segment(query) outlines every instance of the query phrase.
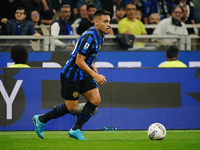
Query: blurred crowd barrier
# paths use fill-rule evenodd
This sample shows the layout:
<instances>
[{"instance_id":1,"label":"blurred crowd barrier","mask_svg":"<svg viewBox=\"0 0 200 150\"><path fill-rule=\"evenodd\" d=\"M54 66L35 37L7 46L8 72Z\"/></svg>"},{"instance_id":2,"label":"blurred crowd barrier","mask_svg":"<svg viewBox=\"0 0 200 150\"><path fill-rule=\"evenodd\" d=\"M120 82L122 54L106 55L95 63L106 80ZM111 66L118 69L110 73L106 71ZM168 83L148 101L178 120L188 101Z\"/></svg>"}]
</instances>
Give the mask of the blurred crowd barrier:
<instances>
[{"instance_id":1,"label":"blurred crowd barrier","mask_svg":"<svg viewBox=\"0 0 200 150\"><path fill-rule=\"evenodd\" d=\"M171 36L165 35L161 36L153 35L136 35L135 38L133 46L128 48L121 44L116 35L106 35L104 41L104 45L102 48L103 51L119 51L123 50L132 51L163 51L169 45L162 45L156 41L158 40L156 39L167 39L173 41L171 44L176 45L180 50L187 51L200 51L200 36L197 34L193 35L183 36L169 35ZM55 36L51 36L47 34L44 35L39 37L29 36L7 36L1 35L0 38L0 52L5 52L9 51L11 47L17 44L21 44L25 45L28 49L30 51L73 51L74 48L77 41L79 37L79 35L75 35ZM195 28L200 29L200 25L188 25L187 27L193 27L195 26ZM155 28L155 25L145 25L145 28ZM76 25L72 25L73 29L78 27ZM46 26L47 30L45 31L47 32L50 26ZM112 25L112 26L116 28L118 26L116 25ZM139 45L138 47L138 43L140 43ZM40 26L36 27L39 28Z\"/></svg>"}]
</instances>

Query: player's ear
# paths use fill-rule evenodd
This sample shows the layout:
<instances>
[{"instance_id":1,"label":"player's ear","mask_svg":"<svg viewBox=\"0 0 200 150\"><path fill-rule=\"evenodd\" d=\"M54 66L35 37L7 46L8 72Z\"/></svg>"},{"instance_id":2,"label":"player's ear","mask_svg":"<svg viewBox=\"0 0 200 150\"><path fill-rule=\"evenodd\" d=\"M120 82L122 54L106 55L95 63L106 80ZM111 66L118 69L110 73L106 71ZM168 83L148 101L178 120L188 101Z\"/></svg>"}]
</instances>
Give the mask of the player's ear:
<instances>
[{"instance_id":1,"label":"player's ear","mask_svg":"<svg viewBox=\"0 0 200 150\"><path fill-rule=\"evenodd\" d=\"M98 25L98 19L95 19L94 22L97 27Z\"/></svg>"}]
</instances>

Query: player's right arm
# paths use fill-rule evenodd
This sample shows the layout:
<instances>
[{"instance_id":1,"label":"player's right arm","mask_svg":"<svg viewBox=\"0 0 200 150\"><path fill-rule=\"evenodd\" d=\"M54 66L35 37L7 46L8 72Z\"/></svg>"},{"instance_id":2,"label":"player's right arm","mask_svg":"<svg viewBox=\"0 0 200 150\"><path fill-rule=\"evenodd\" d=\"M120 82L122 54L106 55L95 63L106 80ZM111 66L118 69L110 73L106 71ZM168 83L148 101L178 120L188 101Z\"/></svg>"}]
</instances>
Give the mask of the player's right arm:
<instances>
[{"instance_id":1,"label":"player's right arm","mask_svg":"<svg viewBox=\"0 0 200 150\"><path fill-rule=\"evenodd\" d=\"M100 85L104 85L102 84L106 83L106 81L105 76L99 74L92 70L85 62L86 57L85 56L78 53L77 52L76 60L75 64L76 62L76 64L80 69L88 74L93 77L96 82Z\"/></svg>"}]
</instances>

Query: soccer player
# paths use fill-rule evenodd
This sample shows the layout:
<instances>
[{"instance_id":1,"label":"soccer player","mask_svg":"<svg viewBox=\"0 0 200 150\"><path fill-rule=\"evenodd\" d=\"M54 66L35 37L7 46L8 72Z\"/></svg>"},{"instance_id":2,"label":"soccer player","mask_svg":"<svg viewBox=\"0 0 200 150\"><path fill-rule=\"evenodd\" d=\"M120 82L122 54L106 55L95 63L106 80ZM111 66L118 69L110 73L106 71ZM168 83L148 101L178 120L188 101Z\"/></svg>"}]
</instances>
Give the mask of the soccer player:
<instances>
[{"instance_id":1,"label":"soccer player","mask_svg":"<svg viewBox=\"0 0 200 150\"><path fill-rule=\"evenodd\" d=\"M106 77L98 73L97 69L93 63L95 59L103 44L103 39L105 35L108 31L110 27L110 12L103 10L97 10L94 15L94 26L90 28L81 35L78 40L69 60L68 60L66 64L63 68L60 75L61 79L61 94L65 101L65 103L56 106L48 112L42 115L36 115L32 118L35 125L36 132L40 138L44 138L43 130L45 125L49 120L57 118L63 116L76 110L78 105L79 93L83 95L87 100L87 102L82 110L80 115L75 124L68 133L69 136L78 140L88 140L83 137L81 130L81 127L88 121L93 114L94 111L100 103L101 99L98 87L98 85L103 85L106 81Z\"/></svg>"}]
</instances>

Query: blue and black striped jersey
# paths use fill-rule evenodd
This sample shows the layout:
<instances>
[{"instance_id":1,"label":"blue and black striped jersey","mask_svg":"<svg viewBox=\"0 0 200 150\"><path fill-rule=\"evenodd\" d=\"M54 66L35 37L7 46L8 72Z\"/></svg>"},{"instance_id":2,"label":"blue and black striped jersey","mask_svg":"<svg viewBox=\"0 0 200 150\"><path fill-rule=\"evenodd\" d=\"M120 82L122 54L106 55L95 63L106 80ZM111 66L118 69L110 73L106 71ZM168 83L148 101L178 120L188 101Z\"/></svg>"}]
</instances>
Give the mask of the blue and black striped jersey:
<instances>
[{"instance_id":1,"label":"blue and black striped jersey","mask_svg":"<svg viewBox=\"0 0 200 150\"><path fill-rule=\"evenodd\" d=\"M82 80L87 76L75 63L76 59L77 52L78 53L85 56L86 57L85 61L88 66L90 67L93 62L95 61L97 53L100 51L103 44L103 39L105 35L105 33L102 38L99 36L95 27L91 27L80 36L78 40L72 53L71 54L70 58L65 65L62 70L61 73L66 74L66 77L73 81L77 81Z\"/></svg>"}]
</instances>

